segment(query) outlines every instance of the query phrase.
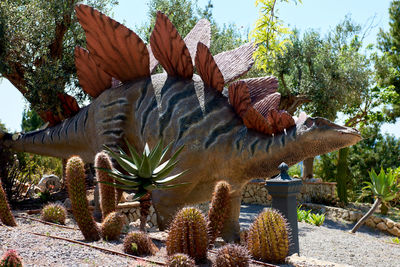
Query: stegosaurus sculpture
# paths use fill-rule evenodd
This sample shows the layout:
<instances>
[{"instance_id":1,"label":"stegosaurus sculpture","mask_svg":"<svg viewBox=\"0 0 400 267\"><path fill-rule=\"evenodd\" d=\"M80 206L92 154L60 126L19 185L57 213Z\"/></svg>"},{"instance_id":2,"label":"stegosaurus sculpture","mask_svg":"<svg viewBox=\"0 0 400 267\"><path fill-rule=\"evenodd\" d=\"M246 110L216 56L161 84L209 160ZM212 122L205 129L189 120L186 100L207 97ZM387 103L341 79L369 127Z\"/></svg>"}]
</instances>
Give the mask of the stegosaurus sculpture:
<instances>
[{"instance_id":1,"label":"stegosaurus sculpture","mask_svg":"<svg viewBox=\"0 0 400 267\"><path fill-rule=\"evenodd\" d=\"M232 185L232 207L222 235L227 241L238 238L241 190L249 180L261 177L269 177L277 173L277 167L283 161L291 165L308 158L354 144L362 138L355 129L339 126L323 118L309 118L304 113L295 119L286 112L278 109L281 95L277 92L278 81L273 77L266 77L234 81L249 70L253 63L253 45L249 43L231 51L224 52L213 57L208 48L210 41L210 24L203 18L183 40L167 17L159 11L149 45L145 45L135 33L112 19L88 6L81 4L76 7L77 18L86 32L87 49L78 47L75 52L77 72L82 89L94 98L91 104L81 109L73 116L52 127L37 131L23 134L16 138L6 133L0 133L0 144L16 150L64 158L78 154L87 162L92 162L96 153L102 150L104 144L110 147L123 146L125 138L141 151L147 141L152 147L162 136L166 142L174 141L174 149L186 144L175 172L189 170L179 182L188 182L187 185L163 191L153 190L152 198L158 217L159 228L164 229L174 213L180 207L209 200L216 182L223 179ZM166 72L150 75L159 62ZM193 74L195 65L198 75Z\"/></svg>"}]
</instances>

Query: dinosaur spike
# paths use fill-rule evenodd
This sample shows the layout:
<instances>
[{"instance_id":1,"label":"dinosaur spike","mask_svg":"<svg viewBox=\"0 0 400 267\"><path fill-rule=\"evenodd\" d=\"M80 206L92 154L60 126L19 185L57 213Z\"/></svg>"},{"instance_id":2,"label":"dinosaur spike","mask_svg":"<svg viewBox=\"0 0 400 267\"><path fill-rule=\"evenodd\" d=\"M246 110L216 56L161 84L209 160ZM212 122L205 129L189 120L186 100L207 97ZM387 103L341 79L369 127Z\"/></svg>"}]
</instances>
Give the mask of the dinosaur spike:
<instances>
[{"instance_id":1,"label":"dinosaur spike","mask_svg":"<svg viewBox=\"0 0 400 267\"><path fill-rule=\"evenodd\" d=\"M58 96L62 104L63 109L63 113L62 115L66 118L72 117L74 115L79 112L80 109L78 104L75 98L67 94L63 93L59 93Z\"/></svg>"},{"instance_id":2,"label":"dinosaur spike","mask_svg":"<svg viewBox=\"0 0 400 267\"><path fill-rule=\"evenodd\" d=\"M210 23L209 21L205 19L201 19L186 36L184 39L184 41L190 53L192 59L192 63L195 64L195 61L196 51L198 48L198 43L201 42L207 47L210 47L211 37L211 30Z\"/></svg>"},{"instance_id":3,"label":"dinosaur spike","mask_svg":"<svg viewBox=\"0 0 400 267\"><path fill-rule=\"evenodd\" d=\"M273 109L276 109L276 111L279 107L280 100L281 96L280 93L277 92L269 95L268 95L253 105L253 106L262 116L266 118L269 111Z\"/></svg>"},{"instance_id":4,"label":"dinosaur spike","mask_svg":"<svg viewBox=\"0 0 400 267\"><path fill-rule=\"evenodd\" d=\"M295 122L291 115L285 111L281 110L279 111L275 109L271 109L273 110L270 110L267 116L267 120L273 129L274 133L278 133L295 125Z\"/></svg>"},{"instance_id":5,"label":"dinosaur spike","mask_svg":"<svg viewBox=\"0 0 400 267\"><path fill-rule=\"evenodd\" d=\"M278 87L278 81L275 77L271 76L265 76L267 77L251 78L242 80L246 83L249 88L249 90L251 101L252 103L256 103L262 99L266 96L272 94L276 92Z\"/></svg>"},{"instance_id":6,"label":"dinosaur spike","mask_svg":"<svg viewBox=\"0 0 400 267\"><path fill-rule=\"evenodd\" d=\"M200 42L199 42L197 46L197 50L195 60L195 64L198 72L200 76L206 85L210 87L215 88L217 91L222 92L224 84L223 76L216 63L207 46Z\"/></svg>"},{"instance_id":7,"label":"dinosaur spike","mask_svg":"<svg viewBox=\"0 0 400 267\"><path fill-rule=\"evenodd\" d=\"M115 77L123 83L132 80L150 76L149 65L149 54L145 44L135 33L123 25L94 9L84 4L76 5L76 14L79 21L86 33L87 47L96 64L113 77Z\"/></svg>"},{"instance_id":8,"label":"dinosaur spike","mask_svg":"<svg viewBox=\"0 0 400 267\"><path fill-rule=\"evenodd\" d=\"M230 103L233 107L236 113L237 114L242 117L246 113L247 109L251 106L251 102L248 88L245 82L241 81L239 81L230 85L228 89L229 91L229 101Z\"/></svg>"},{"instance_id":9,"label":"dinosaur spike","mask_svg":"<svg viewBox=\"0 0 400 267\"><path fill-rule=\"evenodd\" d=\"M151 49L155 57L167 72L169 76L179 76L185 79L190 79L193 74L193 65L189 51L181 37L174 26L164 14L160 12L157 12L156 24L150 38Z\"/></svg>"},{"instance_id":10,"label":"dinosaur spike","mask_svg":"<svg viewBox=\"0 0 400 267\"><path fill-rule=\"evenodd\" d=\"M247 111L242 118L244 123L245 124L247 128L256 130L258 132L270 135L274 133L276 133L265 118L256 110L252 107L249 107Z\"/></svg>"},{"instance_id":11,"label":"dinosaur spike","mask_svg":"<svg viewBox=\"0 0 400 267\"><path fill-rule=\"evenodd\" d=\"M255 50L253 43L246 43L238 48L228 51L217 54L214 58L222 73L224 77L225 83L229 83L249 71L252 66L254 62L253 57L253 53Z\"/></svg>"},{"instance_id":12,"label":"dinosaur spike","mask_svg":"<svg viewBox=\"0 0 400 267\"><path fill-rule=\"evenodd\" d=\"M112 77L101 69L97 65L87 50L81 47L77 46L75 49L75 64L77 71L77 75L81 86L84 91L92 97L96 98L100 94L107 89L111 88L111 83Z\"/></svg>"},{"instance_id":13,"label":"dinosaur spike","mask_svg":"<svg viewBox=\"0 0 400 267\"><path fill-rule=\"evenodd\" d=\"M148 43L147 47L149 55L150 63L150 73L153 73L156 68L158 64L158 61L153 54L151 47L150 43L149 45Z\"/></svg>"}]
</instances>

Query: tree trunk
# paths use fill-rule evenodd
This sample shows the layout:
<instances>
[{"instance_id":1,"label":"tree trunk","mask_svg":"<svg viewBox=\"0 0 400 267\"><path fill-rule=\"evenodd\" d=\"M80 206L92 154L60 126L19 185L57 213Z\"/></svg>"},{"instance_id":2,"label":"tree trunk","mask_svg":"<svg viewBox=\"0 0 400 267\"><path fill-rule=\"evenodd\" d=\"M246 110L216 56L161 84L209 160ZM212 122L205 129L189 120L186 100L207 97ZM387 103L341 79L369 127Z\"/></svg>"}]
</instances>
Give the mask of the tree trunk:
<instances>
[{"instance_id":1,"label":"tree trunk","mask_svg":"<svg viewBox=\"0 0 400 267\"><path fill-rule=\"evenodd\" d=\"M139 200L140 204L140 216L141 214L140 221L140 230L144 232L146 231L146 225L147 217L149 214L149 212L151 204L151 196L149 192L145 195Z\"/></svg>"},{"instance_id":2,"label":"tree trunk","mask_svg":"<svg viewBox=\"0 0 400 267\"><path fill-rule=\"evenodd\" d=\"M303 174L302 178L303 180L313 178L313 169L314 157L310 158L308 158L303 161Z\"/></svg>"},{"instance_id":3,"label":"tree trunk","mask_svg":"<svg viewBox=\"0 0 400 267\"><path fill-rule=\"evenodd\" d=\"M336 176L337 188L337 193L340 200L342 202L347 204L348 202L347 188L348 174L348 165L347 160L349 152L349 148L347 147L339 150L338 157L337 172Z\"/></svg>"},{"instance_id":4,"label":"tree trunk","mask_svg":"<svg viewBox=\"0 0 400 267\"><path fill-rule=\"evenodd\" d=\"M377 208L380 204L381 203L381 199L377 197L373 205L369 211L359 220L350 232L353 233L355 233L366 221L373 213Z\"/></svg>"}]
</instances>

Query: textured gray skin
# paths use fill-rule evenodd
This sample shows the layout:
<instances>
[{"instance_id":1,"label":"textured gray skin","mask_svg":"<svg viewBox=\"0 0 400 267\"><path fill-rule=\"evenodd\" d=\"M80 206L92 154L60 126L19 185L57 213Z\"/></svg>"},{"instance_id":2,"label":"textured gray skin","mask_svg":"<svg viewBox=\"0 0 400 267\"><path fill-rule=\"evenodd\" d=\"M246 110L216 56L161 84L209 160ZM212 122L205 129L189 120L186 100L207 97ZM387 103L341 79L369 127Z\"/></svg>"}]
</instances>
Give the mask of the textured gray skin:
<instances>
[{"instance_id":1,"label":"textured gray skin","mask_svg":"<svg viewBox=\"0 0 400 267\"><path fill-rule=\"evenodd\" d=\"M103 143L113 147L123 144L123 138L127 138L140 152L147 141L152 148L162 135L165 143L174 141L173 151L181 145L185 147L179 158L180 162L173 173L189 170L179 181L190 183L184 186L162 191L156 190L151 194L158 217L159 229L165 229L174 214L181 207L210 200L215 183L220 180L227 180L232 186L232 208L222 233L226 241L238 240L241 190L249 180L261 177L270 177L278 173L277 166L284 161L290 166L305 159L355 144L361 139L359 132L353 129L336 125L323 118L309 118L281 134L274 136L267 136L246 128L239 116L235 114L227 99L212 89L205 88L200 78L195 74L192 80L183 80L158 73L150 78L140 80L105 91L87 107L82 109L78 114L59 125L40 131L21 135L18 140L12 141L9 135L3 136L3 145L16 150L64 158L68 158L72 155L80 155L85 162L93 162L95 154L102 150Z\"/></svg>"}]
</instances>

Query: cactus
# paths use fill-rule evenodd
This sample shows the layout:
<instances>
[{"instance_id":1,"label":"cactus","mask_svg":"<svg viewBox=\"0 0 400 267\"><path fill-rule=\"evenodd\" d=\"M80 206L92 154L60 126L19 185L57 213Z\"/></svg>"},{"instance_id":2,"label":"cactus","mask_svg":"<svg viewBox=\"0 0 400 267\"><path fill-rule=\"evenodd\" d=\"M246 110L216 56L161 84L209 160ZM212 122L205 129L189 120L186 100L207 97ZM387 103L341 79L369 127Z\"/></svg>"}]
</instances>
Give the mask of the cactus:
<instances>
[{"instance_id":1,"label":"cactus","mask_svg":"<svg viewBox=\"0 0 400 267\"><path fill-rule=\"evenodd\" d=\"M287 221L276 209L268 209L261 213L260 213L250 227L247 239L247 244L250 254L255 258L267 262L278 263L283 261L288 254L289 250L289 234Z\"/></svg>"},{"instance_id":2,"label":"cactus","mask_svg":"<svg viewBox=\"0 0 400 267\"><path fill-rule=\"evenodd\" d=\"M218 249L217 252L215 261L213 265L215 267L248 267L250 263L250 256L248 251L245 247L238 245L232 244L228 244Z\"/></svg>"},{"instance_id":3,"label":"cactus","mask_svg":"<svg viewBox=\"0 0 400 267\"><path fill-rule=\"evenodd\" d=\"M5 225L10 226L17 226L16 222L14 218L8 203L7 200L7 198L4 190L2 186L1 179L0 180L0 219Z\"/></svg>"},{"instance_id":4,"label":"cactus","mask_svg":"<svg viewBox=\"0 0 400 267\"><path fill-rule=\"evenodd\" d=\"M120 213L116 212L111 212L103 221L101 227L101 231L103 239L110 240L118 240L122 230L124 223L123 217Z\"/></svg>"},{"instance_id":5,"label":"cactus","mask_svg":"<svg viewBox=\"0 0 400 267\"><path fill-rule=\"evenodd\" d=\"M66 179L69 197L71 201L73 215L84 237L88 241L96 241L100 239L99 230L95 221L94 220L92 215L89 210L89 206L88 201L86 196L85 179L85 173L84 164L80 158L76 156L69 158L66 168Z\"/></svg>"},{"instance_id":6,"label":"cactus","mask_svg":"<svg viewBox=\"0 0 400 267\"><path fill-rule=\"evenodd\" d=\"M7 250L3 255L0 262L0 267L22 267L22 261L20 257L15 250Z\"/></svg>"},{"instance_id":7,"label":"cactus","mask_svg":"<svg viewBox=\"0 0 400 267\"><path fill-rule=\"evenodd\" d=\"M115 192L115 188L113 186L103 183L105 182L110 183L114 183L114 179L110 176L108 172L104 171L104 169L111 170L112 168L112 164L110 159L108 155L104 152L100 152L96 155L95 160L96 175L98 182L99 180L100 202L102 214L103 219L105 219L109 213L114 212L116 208Z\"/></svg>"},{"instance_id":8,"label":"cactus","mask_svg":"<svg viewBox=\"0 0 400 267\"><path fill-rule=\"evenodd\" d=\"M123 244L124 252L128 254L140 256L150 255L154 255L158 250L158 249L146 233L141 231L136 231L129 233L125 238Z\"/></svg>"},{"instance_id":9,"label":"cactus","mask_svg":"<svg viewBox=\"0 0 400 267\"><path fill-rule=\"evenodd\" d=\"M41 219L45 221L62 224L65 224L66 216L67 212L64 206L63 206L59 204L52 203L54 204L49 204L44 207L43 208L41 212Z\"/></svg>"},{"instance_id":10,"label":"cactus","mask_svg":"<svg viewBox=\"0 0 400 267\"><path fill-rule=\"evenodd\" d=\"M188 207L180 210L175 216L171 224L166 243L166 246L168 255L172 255L176 253L184 253L195 259L197 261L206 258L207 254L208 240L206 222L203 214L197 209L192 207Z\"/></svg>"},{"instance_id":11,"label":"cactus","mask_svg":"<svg viewBox=\"0 0 400 267\"><path fill-rule=\"evenodd\" d=\"M230 184L224 181L221 181L216 184L211 203L207 218L207 227L210 246L214 243L216 239L219 235L223 227L225 221L230 211L230 193L231 189Z\"/></svg>"},{"instance_id":12,"label":"cactus","mask_svg":"<svg viewBox=\"0 0 400 267\"><path fill-rule=\"evenodd\" d=\"M170 267L194 267L195 265L195 261L187 255L186 254L178 253L169 257L167 262L167 266Z\"/></svg>"}]
</instances>

